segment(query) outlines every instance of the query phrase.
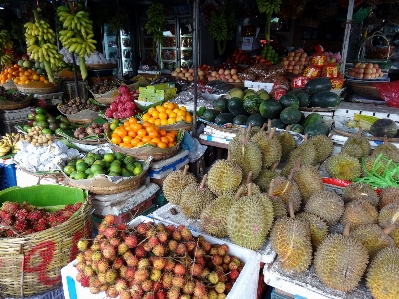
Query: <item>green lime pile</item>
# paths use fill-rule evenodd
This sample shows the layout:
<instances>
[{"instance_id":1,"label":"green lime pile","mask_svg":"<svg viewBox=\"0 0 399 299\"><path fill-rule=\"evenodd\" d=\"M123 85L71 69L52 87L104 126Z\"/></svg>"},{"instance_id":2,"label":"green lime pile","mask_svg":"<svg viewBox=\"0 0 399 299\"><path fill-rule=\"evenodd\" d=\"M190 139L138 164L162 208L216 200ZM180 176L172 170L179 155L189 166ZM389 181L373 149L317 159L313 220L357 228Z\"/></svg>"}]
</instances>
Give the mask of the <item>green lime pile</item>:
<instances>
[{"instance_id":1,"label":"green lime pile","mask_svg":"<svg viewBox=\"0 0 399 299\"><path fill-rule=\"evenodd\" d=\"M99 174L105 174L111 176L116 176L131 177L140 175L143 171L143 167L141 163L135 160L132 156L117 152L115 153L107 153L103 155L100 154L88 153L87 156L81 159L73 160L69 161L63 170L69 177L76 180L85 179L89 179Z\"/></svg>"},{"instance_id":2,"label":"green lime pile","mask_svg":"<svg viewBox=\"0 0 399 299\"><path fill-rule=\"evenodd\" d=\"M55 130L59 128L64 129L70 129L71 125L70 121L65 116L61 116L57 118L45 110L47 109L40 107L31 107L31 111L28 115L28 122L23 127L24 132L28 132L30 128L35 127L42 127L42 134L46 135L47 134L54 134Z\"/></svg>"},{"instance_id":3,"label":"green lime pile","mask_svg":"<svg viewBox=\"0 0 399 299\"><path fill-rule=\"evenodd\" d=\"M274 64L278 64L279 63L279 59L278 54L273 47L269 45L265 45L262 49L261 51L261 55L263 58L267 58L270 62L270 63Z\"/></svg>"}]
</instances>

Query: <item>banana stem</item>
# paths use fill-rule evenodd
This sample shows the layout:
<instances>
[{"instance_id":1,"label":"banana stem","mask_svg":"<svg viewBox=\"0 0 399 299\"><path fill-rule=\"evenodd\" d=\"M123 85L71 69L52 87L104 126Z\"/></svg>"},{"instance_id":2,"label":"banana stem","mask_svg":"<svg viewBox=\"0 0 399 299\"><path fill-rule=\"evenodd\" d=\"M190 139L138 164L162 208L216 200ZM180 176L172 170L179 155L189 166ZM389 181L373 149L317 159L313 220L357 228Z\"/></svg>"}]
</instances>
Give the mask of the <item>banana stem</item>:
<instances>
[{"instance_id":1,"label":"banana stem","mask_svg":"<svg viewBox=\"0 0 399 299\"><path fill-rule=\"evenodd\" d=\"M226 48L227 42L228 41L223 40L225 41L217 41L218 51L219 55L222 55L224 52Z\"/></svg>"},{"instance_id":2,"label":"banana stem","mask_svg":"<svg viewBox=\"0 0 399 299\"><path fill-rule=\"evenodd\" d=\"M49 61L44 59L43 61L48 78L50 83L55 83L55 80L53 76L53 71L51 67L51 65Z\"/></svg>"},{"instance_id":3,"label":"banana stem","mask_svg":"<svg viewBox=\"0 0 399 299\"><path fill-rule=\"evenodd\" d=\"M88 74L87 68L86 67L85 60L84 56L79 56L79 64L82 77L83 81L84 80L87 78Z\"/></svg>"},{"instance_id":4,"label":"banana stem","mask_svg":"<svg viewBox=\"0 0 399 299\"><path fill-rule=\"evenodd\" d=\"M265 30L266 34L266 40L268 44L270 40L271 21L272 14L271 16L271 14L267 14L266 17L266 26Z\"/></svg>"}]
</instances>

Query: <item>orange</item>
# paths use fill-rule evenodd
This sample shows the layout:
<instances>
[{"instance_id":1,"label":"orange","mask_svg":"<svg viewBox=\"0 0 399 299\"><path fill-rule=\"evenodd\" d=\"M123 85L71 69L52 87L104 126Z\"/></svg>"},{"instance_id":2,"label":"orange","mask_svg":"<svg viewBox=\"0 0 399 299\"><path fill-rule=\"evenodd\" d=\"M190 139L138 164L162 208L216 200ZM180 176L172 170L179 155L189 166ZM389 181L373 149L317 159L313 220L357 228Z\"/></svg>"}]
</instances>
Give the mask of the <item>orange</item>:
<instances>
[{"instance_id":1,"label":"orange","mask_svg":"<svg viewBox=\"0 0 399 299\"><path fill-rule=\"evenodd\" d=\"M168 125L168 120L166 119L162 119L161 122L162 123L159 125L164 126Z\"/></svg>"},{"instance_id":2,"label":"orange","mask_svg":"<svg viewBox=\"0 0 399 299\"><path fill-rule=\"evenodd\" d=\"M24 74L26 76L30 76L30 72L29 71L25 71Z\"/></svg>"},{"instance_id":3,"label":"orange","mask_svg":"<svg viewBox=\"0 0 399 299\"><path fill-rule=\"evenodd\" d=\"M185 115L185 121L191 123L193 121L193 117L191 115L187 115L186 117Z\"/></svg>"},{"instance_id":4,"label":"orange","mask_svg":"<svg viewBox=\"0 0 399 299\"><path fill-rule=\"evenodd\" d=\"M169 143L171 143L175 141L175 138L173 136L169 135L167 135L166 138L168 138Z\"/></svg>"},{"instance_id":5,"label":"orange","mask_svg":"<svg viewBox=\"0 0 399 299\"><path fill-rule=\"evenodd\" d=\"M168 109L164 112L168 115L174 111L172 109Z\"/></svg>"},{"instance_id":6,"label":"orange","mask_svg":"<svg viewBox=\"0 0 399 299\"><path fill-rule=\"evenodd\" d=\"M154 119L160 118L159 117L159 112L157 111L153 111L152 114L151 114Z\"/></svg>"},{"instance_id":7,"label":"orange","mask_svg":"<svg viewBox=\"0 0 399 299\"><path fill-rule=\"evenodd\" d=\"M111 141L113 144L119 144L121 143L121 139L118 135L112 134Z\"/></svg>"},{"instance_id":8,"label":"orange","mask_svg":"<svg viewBox=\"0 0 399 299\"><path fill-rule=\"evenodd\" d=\"M120 136L121 137L123 137L127 135L127 130L123 127L119 126L121 127L116 128L115 130L116 134Z\"/></svg>"},{"instance_id":9,"label":"orange","mask_svg":"<svg viewBox=\"0 0 399 299\"><path fill-rule=\"evenodd\" d=\"M172 117L171 116L168 120L168 124L174 124L176 122L176 118Z\"/></svg>"},{"instance_id":10,"label":"orange","mask_svg":"<svg viewBox=\"0 0 399 299\"><path fill-rule=\"evenodd\" d=\"M11 73L7 75L7 79L12 79L13 75Z\"/></svg>"},{"instance_id":11,"label":"orange","mask_svg":"<svg viewBox=\"0 0 399 299\"><path fill-rule=\"evenodd\" d=\"M176 108L176 105L174 103L170 102L168 102L167 109L171 109L172 110Z\"/></svg>"},{"instance_id":12,"label":"orange","mask_svg":"<svg viewBox=\"0 0 399 299\"><path fill-rule=\"evenodd\" d=\"M166 110L169 104L169 102L164 102L162 106L166 108Z\"/></svg>"},{"instance_id":13,"label":"orange","mask_svg":"<svg viewBox=\"0 0 399 299\"><path fill-rule=\"evenodd\" d=\"M155 130L155 127L153 126L148 126L144 129L148 132Z\"/></svg>"},{"instance_id":14,"label":"orange","mask_svg":"<svg viewBox=\"0 0 399 299\"><path fill-rule=\"evenodd\" d=\"M160 141L167 144L168 142L169 144L169 139L166 137L162 137L161 136Z\"/></svg>"},{"instance_id":15,"label":"orange","mask_svg":"<svg viewBox=\"0 0 399 299\"><path fill-rule=\"evenodd\" d=\"M159 119L167 119L168 118L168 114L165 112L160 112L158 116Z\"/></svg>"},{"instance_id":16,"label":"orange","mask_svg":"<svg viewBox=\"0 0 399 299\"><path fill-rule=\"evenodd\" d=\"M137 135L141 137L143 137L147 135L147 131L144 129L140 129L137 131Z\"/></svg>"},{"instance_id":17,"label":"orange","mask_svg":"<svg viewBox=\"0 0 399 299\"><path fill-rule=\"evenodd\" d=\"M186 111L185 116L192 116L190 112Z\"/></svg>"},{"instance_id":18,"label":"orange","mask_svg":"<svg viewBox=\"0 0 399 299\"><path fill-rule=\"evenodd\" d=\"M131 145L134 146L138 145L137 144L138 142L139 144L140 140L136 138L133 138L131 141Z\"/></svg>"},{"instance_id":19,"label":"orange","mask_svg":"<svg viewBox=\"0 0 399 299\"><path fill-rule=\"evenodd\" d=\"M159 113L167 111L166 110L166 108L162 106L158 105L160 106L157 106L156 108Z\"/></svg>"},{"instance_id":20,"label":"orange","mask_svg":"<svg viewBox=\"0 0 399 299\"><path fill-rule=\"evenodd\" d=\"M151 123L147 121L148 122L144 121L142 125L144 127L152 126L152 124Z\"/></svg>"},{"instance_id":21,"label":"orange","mask_svg":"<svg viewBox=\"0 0 399 299\"><path fill-rule=\"evenodd\" d=\"M123 139L122 137L123 143L128 144L130 144L132 139L132 137L130 136L124 136Z\"/></svg>"},{"instance_id":22,"label":"orange","mask_svg":"<svg viewBox=\"0 0 399 299\"><path fill-rule=\"evenodd\" d=\"M177 110L176 114L178 115L176 116L185 116L186 112L182 110Z\"/></svg>"},{"instance_id":23,"label":"orange","mask_svg":"<svg viewBox=\"0 0 399 299\"><path fill-rule=\"evenodd\" d=\"M139 130L143 128L142 124L138 123L133 124L131 125L131 129L137 132Z\"/></svg>"},{"instance_id":24,"label":"orange","mask_svg":"<svg viewBox=\"0 0 399 299\"><path fill-rule=\"evenodd\" d=\"M172 147L176 145L176 142L171 142L173 143L169 143L168 146L168 147Z\"/></svg>"},{"instance_id":25,"label":"orange","mask_svg":"<svg viewBox=\"0 0 399 299\"><path fill-rule=\"evenodd\" d=\"M122 142L122 143L117 144L121 147L126 147L125 143Z\"/></svg>"},{"instance_id":26,"label":"orange","mask_svg":"<svg viewBox=\"0 0 399 299\"><path fill-rule=\"evenodd\" d=\"M36 81L37 81L41 78L36 74L32 76L32 79Z\"/></svg>"},{"instance_id":27,"label":"orange","mask_svg":"<svg viewBox=\"0 0 399 299\"><path fill-rule=\"evenodd\" d=\"M49 80L45 79L43 82L43 83L48 84L49 84Z\"/></svg>"},{"instance_id":28,"label":"orange","mask_svg":"<svg viewBox=\"0 0 399 299\"><path fill-rule=\"evenodd\" d=\"M130 144L125 144L125 147L129 148L133 148L133 145L129 143Z\"/></svg>"},{"instance_id":29,"label":"orange","mask_svg":"<svg viewBox=\"0 0 399 299\"><path fill-rule=\"evenodd\" d=\"M38 79L42 82L44 82L46 80L44 76L40 76L40 79Z\"/></svg>"},{"instance_id":30,"label":"orange","mask_svg":"<svg viewBox=\"0 0 399 299\"><path fill-rule=\"evenodd\" d=\"M28 79L26 80L25 80L24 84L26 84L30 83L30 80Z\"/></svg>"},{"instance_id":31,"label":"orange","mask_svg":"<svg viewBox=\"0 0 399 299\"><path fill-rule=\"evenodd\" d=\"M155 123L155 118L151 117L148 121L148 123L153 124Z\"/></svg>"},{"instance_id":32,"label":"orange","mask_svg":"<svg viewBox=\"0 0 399 299\"><path fill-rule=\"evenodd\" d=\"M132 124L136 124L137 123L137 119L133 117L129 118L129 123Z\"/></svg>"},{"instance_id":33,"label":"orange","mask_svg":"<svg viewBox=\"0 0 399 299\"><path fill-rule=\"evenodd\" d=\"M140 147L144 145L144 143L142 142L140 142L136 144L136 147Z\"/></svg>"},{"instance_id":34,"label":"orange","mask_svg":"<svg viewBox=\"0 0 399 299\"><path fill-rule=\"evenodd\" d=\"M126 120L123 124L124 127L129 126L130 126L130 124L128 120Z\"/></svg>"},{"instance_id":35,"label":"orange","mask_svg":"<svg viewBox=\"0 0 399 299\"><path fill-rule=\"evenodd\" d=\"M19 78L15 78L14 81L15 84L18 84L20 82Z\"/></svg>"},{"instance_id":36,"label":"orange","mask_svg":"<svg viewBox=\"0 0 399 299\"><path fill-rule=\"evenodd\" d=\"M129 130L128 132L128 136L132 137L133 138L137 136L137 132L133 130Z\"/></svg>"},{"instance_id":37,"label":"orange","mask_svg":"<svg viewBox=\"0 0 399 299\"><path fill-rule=\"evenodd\" d=\"M131 130L130 125L125 125L124 128L128 131L130 131Z\"/></svg>"},{"instance_id":38,"label":"orange","mask_svg":"<svg viewBox=\"0 0 399 299\"><path fill-rule=\"evenodd\" d=\"M150 107L147 112L148 114L152 114L153 111L156 111L155 107Z\"/></svg>"},{"instance_id":39,"label":"orange","mask_svg":"<svg viewBox=\"0 0 399 299\"><path fill-rule=\"evenodd\" d=\"M161 119L155 119L154 125L159 126L161 125Z\"/></svg>"},{"instance_id":40,"label":"orange","mask_svg":"<svg viewBox=\"0 0 399 299\"><path fill-rule=\"evenodd\" d=\"M160 136L159 135L157 131L155 130L150 131L148 132L148 136L152 138L156 138Z\"/></svg>"},{"instance_id":41,"label":"orange","mask_svg":"<svg viewBox=\"0 0 399 299\"><path fill-rule=\"evenodd\" d=\"M160 138L154 138L150 141L153 142L157 144L159 142L161 142Z\"/></svg>"},{"instance_id":42,"label":"orange","mask_svg":"<svg viewBox=\"0 0 399 299\"><path fill-rule=\"evenodd\" d=\"M169 115L169 119L172 118L176 118L177 116L178 115L174 112L171 112Z\"/></svg>"},{"instance_id":43,"label":"orange","mask_svg":"<svg viewBox=\"0 0 399 299\"><path fill-rule=\"evenodd\" d=\"M150 141L149 144L151 144L151 145L156 147L157 145L158 144L152 141Z\"/></svg>"},{"instance_id":44,"label":"orange","mask_svg":"<svg viewBox=\"0 0 399 299\"><path fill-rule=\"evenodd\" d=\"M183 111L186 111L186 107L184 106L180 106L179 109Z\"/></svg>"},{"instance_id":45,"label":"orange","mask_svg":"<svg viewBox=\"0 0 399 299\"><path fill-rule=\"evenodd\" d=\"M158 132L160 136L166 136L167 133L166 130L159 130Z\"/></svg>"},{"instance_id":46,"label":"orange","mask_svg":"<svg viewBox=\"0 0 399 299\"><path fill-rule=\"evenodd\" d=\"M147 113L143 115L142 118L143 121L148 121L151 117L151 115Z\"/></svg>"},{"instance_id":47,"label":"orange","mask_svg":"<svg viewBox=\"0 0 399 299\"><path fill-rule=\"evenodd\" d=\"M178 115L176 119L177 122L181 121L185 121L185 116L181 115Z\"/></svg>"},{"instance_id":48,"label":"orange","mask_svg":"<svg viewBox=\"0 0 399 299\"><path fill-rule=\"evenodd\" d=\"M29 78L27 76L23 75L21 76L20 77L21 82L22 81L25 81Z\"/></svg>"},{"instance_id":49,"label":"orange","mask_svg":"<svg viewBox=\"0 0 399 299\"><path fill-rule=\"evenodd\" d=\"M179 110L180 109L176 108L172 110L174 111L173 112L177 114L177 113Z\"/></svg>"},{"instance_id":50,"label":"orange","mask_svg":"<svg viewBox=\"0 0 399 299\"><path fill-rule=\"evenodd\" d=\"M160 142L158 144L157 142L157 147L162 148L167 148L168 145L166 143Z\"/></svg>"},{"instance_id":51,"label":"orange","mask_svg":"<svg viewBox=\"0 0 399 299\"><path fill-rule=\"evenodd\" d=\"M173 134L171 135L177 136L178 132L175 130L171 130L173 131L170 131L166 134Z\"/></svg>"},{"instance_id":52,"label":"orange","mask_svg":"<svg viewBox=\"0 0 399 299\"><path fill-rule=\"evenodd\" d=\"M153 139L149 136L144 136L141 140L142 142L147 143L151 141Z\"/></svg>"}]
</instances>

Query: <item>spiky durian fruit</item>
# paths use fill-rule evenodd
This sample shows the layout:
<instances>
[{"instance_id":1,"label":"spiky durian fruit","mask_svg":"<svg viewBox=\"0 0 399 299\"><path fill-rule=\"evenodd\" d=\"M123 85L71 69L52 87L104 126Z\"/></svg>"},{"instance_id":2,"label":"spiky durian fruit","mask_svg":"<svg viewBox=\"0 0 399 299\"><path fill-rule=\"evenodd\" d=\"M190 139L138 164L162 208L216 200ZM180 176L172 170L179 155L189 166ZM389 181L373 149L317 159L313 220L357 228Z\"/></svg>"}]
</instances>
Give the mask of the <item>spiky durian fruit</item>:
<instances>
[{"instance_id":1,"label":"spiky durian fruit","mask_svg":"<svg viewBox=\"0 0 399 299\"><path fill-rule=\"evenodd\" d=\"M330 177L345 180L351 181L361 176L362 172L362 168L359 160L347 154L343 153L338 154L333 156L327 159L324 164L327 171Z\"/></svg>"},{"instance_id":2,"label":"spiky durian fruit","mask_svg":"<svg viewBox=\"0 0 399 299\"><path fill-rule=\"evenodd\" d=\"M207 180L207 175L205 174L200 184L194 183L189 185L182 191L180 204L180 208L182 212L187 218L194 219L198 219L200 216L204 208L208 205L215 199L215 195L205 186L206 178Z\"/></svg>"},{"instance_id":3,"label":"spiky durian fruit","mask_svg":"<svg viewBox=\"0 0 399 299\"><path fill-rule=\"evenodd\" d=\"M273 185L271 184L268 191L268 196L270 199L273 205L274 216L274 220L276 220L280 218L288 216L287 215L287 211L286 204L282 199L278 197L273 195Z\"/></svg>"},{"instance_id":4,"label":"spiky durian fruit","mask_svg":"<svg viewBox=\"0 0 399 299\"><path fill-rule=\"evenodd\" d=\"M368 184L362 183L352 183L345 187L343 191L343 198L344 202L349 202L358 199L363 199L375 206L377 206L379 202L379 198L377 194Z\"/></svg>"},{"instance_id":5,"label":"spiky durian fruit","mask_svg":"<svg viewBox=\"0 0 399 299\"><path fill-rule=\"evenodd\" d=\"M316 150L316 162L319 163L323 162L323 161L329 157L333 150L333 142L330 138L325 135L314 135L316 136L312 136L309 140L310 143L313 144Z\"/></svg>"},{"instance_id":6,"label":"spiky durian fruit","mask_svg":"<svg viewBox=\"0 0 399 299\"><path fill-rule=\"evenodd\" d=\"M301 197L299 188L295 181L292 180L292 172L291 175L287 178L280 176L272 180L271 184L273 185L273 195L278 197L282 199L285 203L288 211L289 203L292 203L295 212L299 210L301 205L302 200Z\"/></svg>"},{"instance_id":7,"label":"spiky durian fruit","mask_svg":"<svg viewBox=\"0 0 399 299\"><path fill-rule=\"evenodd\" d=\"M392 247L388 247L380 251L372 261L370 266L366 275L366 283L374 299L388 299L399 298L399 248Z\"/></svg>"},{"instance_id":8,"label":"spiky durian fruit","mask_svg":"<svg viewBox=\"0 0 399 299\"><path fill-rule=\"evenodd\" d=\"M305 138L303 143L298 146L297 148L292 151L289 157L289 160L294 160L296 161L300 156L301 158L301 165L313 165L317 164L317 152L315 147L314 144L308 141L308 136L309 135L305 134Z\"/></svg>"},{"instance_id":9,"label":"spiky durian fruit","mask_svg":"<svg viewBox=\"0 0 399 299\"><path fill-rule=\"evenodd\" d=\"M387 138L385 136L384 138L384 143L377 146L374 150L372 154L377 157L378 155L382 153L388 160L392 160L393 162L398 163L399 161L399 149L394 145L388 142Z\"/></svg>"},{"instance_id":10,"label":"spiky durian fruit","mask_svg":"<svg viewBox=\"0 0 399 299\"><path fill-rule=\"evenodd\" d=\"M341 152L345 153L349 155L358 159L369 156L371 152L371 146L368 139L364 137L362 137L362 131L360 128L356 137L349 137L345 142L341 150Z\"/></svg>"},{"instance_id":11,"label":"spiky durian fruit","mask_svg":"<svg viewBox=\"0 0 399 299\"><path fill-rule=\"evenodd\" d=\"M389 235L391 236L395 243L398 248L399 246L399 228L397 228L399 225L399 202L395 202L388 205L381 209L378 220L379 225L384 229L385 229L389 228L393 226L395 229L390 232Z\"/></svg>"},{"instance_id":12,"label":"spiky durian fruit","mask_svg":"<svg viewBox=\"0 0 399 299\"><path fill-rule=\"evenodd\" d=\"M356 239L348 236L350 232L344 232L344 235L336 234L328 235L325 240L321 243L316 252L314 259L314 263L315 271L318 277L327 287L344 292L348 292L356 288L362 277L367 266L369 257L366 248Z\"/></svg>"},{"instance_id":13,"label":"spiky durian fruit","mask_svg":"<svg viewBox=\"0 0 399 299\"><path fill-rule=\"evenodd\" d=\"M361 199L349 202L345 205L345 209L341 219L341 224L345 225L349 224L352 229L360 225L365 224L372 224L378 222L378 212L376 208L371 204L368 201Z\"/></svg>"},{"instance_id":14,"label":"spiky durian fruit","mask_svg":"<svg viewBox=\"0 0 399 299\"><path fill-rule=\"evenodd\" d=\"M251 189L251 185L248 186L249 191L249 195L242 197L232 205L227 220L227 230L230 238L235 244L249 249L256 250L260 248L265 243L267 235L272 225L274 216L273 213L273 207L270 201L269 205L265 204L265 200L260 198L258 195L252 195Z\"/></svg>"},{"instance_id":15,"label":"spiky durian fruit","mask_svg":"<svg viewBox=\"0 0 399 299\"><path fill-rule=\"evenodd\" d=\"M261 129L262 128L255 126L253 128L251 124L250 124L246 127L248 128L240 128L240 132L235 135L230 141L231 144L231 142L240 143L242 140L242 134L245 134L246 138L246 140L250 140L252 136L259 132Z\"/></svg>"},{"instance_id":16,"label":"spiky durian fruit","mask_svg":"<svg viewBox=\"0 0 399 299\"><path fill-rule=\"evenodd\" d=\"M255 184L259 186L260 190L263 192L267 192L269 188L270 184L270 183L272 180L280 175L279 173L275 171L278 165L278 163L275 163L270 170L265 168L262 169L258 177L254 180Z\"/></svg>"},{"instance_id":17,"label":"spiky durian fruit","mask_svg":"<svg viewBox=\"0 0 399 299\"><path fill-rule=\"evenodd\" d=\"M242 186L243 190L242 195L244 195L244 196L248 194L248 184L249 184L253 185L251 186L252 190L252 194L257 194L261 193L261 191L258 185L252 182L252 171L250 171L247 177L246 182L240 185L239 188L241 188Z\"/></svg>"},{"instance_id":18,"label":"spiky durian fruit","mask_svg":"<svg viewBox=\"0 0 399 299\"><path fill-rule=\"evenodd\" d=\"M232 193L226 193L220 196L213 201L207 206L205 207L200 216L200 225L203 230L207 233L218 238L228 237L227 226L227 220L231 207L235 201L238 201L241 196L243 192L243 187L240 187L237 191L235 195Z\"/></svg>"},{"instance_id":19,"label":"spiky durian fruit","mask_svg":"<svg viewBox=\"0 0 399 299\"><path fill-rule=\"evenodd\" d=\"M258 146L261 152L262 156L262 167L267 168L271 166L275 163L280 162L282 154L282 150L280 142L277 138L274 138L275 132L275 128L272 130L269 129L267 134L264 130L266 124L265 123L260 131L251 137L250 141L255 142Z\"/></svg>"},{"instance_id":20,"label":"spiky durian fruit","mask_svg":"<svg viewBox=\"0 0 399 299\"><path fill-rule=\"evenodd\" d=\"M324 184L321 177L320 173L314 166L310 165L304 165L300 167L300 169L294 172L293 179L297 184L299 188L303 201L306 205L306 203L312 194L318 191L324 190ZM318 136L320 135L315 135Z\"/></svg>"},{"instance_id":21,"label":"spiky durian fruit","mask_svg":"<svg viewBox=\"0 0 399 299\"><path fill-rule=\"evenodd\" d=\"M294 138L290 132L289 134L289 126L287 126L286 130L277 135L277 137L280 142L282 149L282 158L284 159L288 159L290 154L296 147L296 143Z\"/></svg>"},{"instance_id":22,"label":"spiky durian fruit","mask_svg":"<svg viewBox=\"0 0 399 299\"><path fill-rule=\"evenodd\" d=\"M305 211L316 215L320 217L326 221L330 225L336 224L344 211L344 203L342 199L339 195L334 192L325 190L321 191L316 191L309 199L305 206Z\"/></svg>"},{"instance_id":23,"label":"spiky durian fruit","mask_svg":"<svg viewBox=\"0 0 399 299\"><path fill-rule=\"evenodd\" d=\"M399 202L399 188L393 187L389 187L382 189L382 190L380 194L380 200L379 205L380 209L384 208L387 205L395 202Z\"/></svg>"},{"instance_id":24,"label":"spiky durian fruit","mask_svg":"<svg viewBox=\"0 0 399 299\"><path fill-rule=\"evenodd\" d=\"M231 157L232 161L238 164L242 170L243 176L247 177L249 172L252 171L252 175L254 179L258 176L262 168L262 155L261 151L256 143L251 141L247 141L245 134L242 134L242 140L240 143L234 142L230 142L228 146L229 150L231 153Z\"/></svg>"},{"instance_id":25,"label":"spiky durian fruit","mask_svg":"<svg viewBox=\"0 0 399 299\"><path fill-rule=\"evenodd\" d=\"M178 170L171 173L166 176L163 182L163 187L162 185L163 192L165 197L170 203L178 205L180 204L181 194L185 187L192 183L196 183L197 181L194 175L188 172L189 166L185 165L184 170Z\"/></svg>"},{"instance_id":26,"label":"spiky durian fruit","mask_svg":"<svg viewBox=\"0 0 399 299\"><path fill-rule=\"evenodd\" d=\"M310 231L313 249L316 250L317 248L327 236L329 233L329 228L326 222L320 217L314 214L312 214L307 212L303 212L301 213L296 215L297 218L308 222L310 226Z\"/></svg>"},{"instance_id":27,"label":"spiky durian fruit","mask_svg":"<svg viewBox=\"0 0 399 299\"><path fill-rule=\"evenodd\" d=\"M227 192L234 192L239 186L242 180L243 175L240 167L236 163L231 161L231 156L229 151L227 160L222 159L215 162L211 167L208 172L207 185L210 190L215 194L219 196Z\"/></svg>"},{"instance_id":28,"label":"spiky durian fruit","mask_svg":"<svg viewBox=\"0 0 399 299\"><path fill-rule=\"evenodd\" d=\"M290 217L283 217L277 220L276 221L270 233L270 240L272 248L276 251L281 267L288 271L293 271L299 273L305 271L310 266L312 259L312 253L311 234L309 225L306 221L295 218L292 206L290 203Z\"/></svg>"},{"instance_id":29,"label":"spiky durian fruit","mask_svg":"<svg viewBox=\"0 0 399 299\"><path fill-rule=\"evenodd\" d=\"M385 231L377 224L365 224L359 226L352 231L351 231L350 235L362 243L366 248L371 259L375 256L378 252L387 247L395 247L395 243L389 235L390 231Z\"/></svg>"}]
</instances>

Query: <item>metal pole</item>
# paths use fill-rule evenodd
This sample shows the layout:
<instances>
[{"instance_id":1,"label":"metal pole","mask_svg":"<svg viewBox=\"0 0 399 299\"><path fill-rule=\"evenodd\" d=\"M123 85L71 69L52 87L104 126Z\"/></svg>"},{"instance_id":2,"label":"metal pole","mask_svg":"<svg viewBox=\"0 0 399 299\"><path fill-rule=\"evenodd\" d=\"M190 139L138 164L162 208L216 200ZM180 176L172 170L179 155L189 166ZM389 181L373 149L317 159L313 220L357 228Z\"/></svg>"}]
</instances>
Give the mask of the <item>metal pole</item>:
<instances>
[{"instance_id":1,"label":"metal pole","mask_svg":"<svg viewBox=\"0 0 399 299\"><path fill-rule=\"evenodd\" d=\"M350 38L351 32L351 25L353 14L354 4L354 0L349 0L349 4L348 8L346 25L345 32L342 49L342 62L340 70L341 74L344 74L346 65L347 55Z\"/></svg>"},{"instance_id":2,"label":"metal pole","mask_svg":"<svg viewBox=\"0 0 399 299\"><path fill-rule=\"evenodd\" d=\"M193 36L193 57L194 79L194 99L193 118L192 133L192 137L197 138L196 118L197 102L197 94L198 88L197 84L198 80L198 59L199 37L199 1L201 0L195 0L194 3L194 12L193 14L194 18L193 22L194 27Z\"/></svg>"}]
</instances>

